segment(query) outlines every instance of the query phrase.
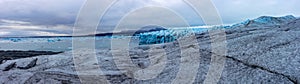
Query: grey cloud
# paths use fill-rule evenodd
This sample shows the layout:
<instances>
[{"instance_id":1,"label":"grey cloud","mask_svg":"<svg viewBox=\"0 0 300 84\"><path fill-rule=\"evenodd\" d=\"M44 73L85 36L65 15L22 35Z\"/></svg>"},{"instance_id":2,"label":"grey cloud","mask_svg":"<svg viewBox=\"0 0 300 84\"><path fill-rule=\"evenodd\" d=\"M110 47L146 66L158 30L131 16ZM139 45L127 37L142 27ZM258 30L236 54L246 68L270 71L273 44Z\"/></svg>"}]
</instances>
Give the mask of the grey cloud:
<instances>
[{"instance_id":1,"label":"grey cloud","mask_svg":"<svg viewBox=\"0 0 300 84\"><path fill-rule=\"evenodd\" d=\"M73 24L80 7L83 3L83 0L35 0L2 0L0 3L1 10L0 11L1 16L0 17L2 19L6 19L23 21L27 21L33 23L31 24L43 25L47 25L66 24Z\"/></svg>"},{"instance_id":2,"label":"grey cloud","mask_svg":"<svg viewBox=\"0 0 300 84\"><path fill-rule=\"evenodd\" d=\"M264 16L268 15L271 16L275 16L292 15L299 16L300 12L300 5L299 7L300 0L212 0L215 4L216 8L218 9L220 14L224 21L224 23L230 24L242 21L248 19L256 18L260 16Z\"/></svg>"},{"instance_id":3,"label":"grey cloud","mask_svg":"<svg viewBox=\"0 0 300 84\"><path fill-rule=\"evenodd\" d=\"M178 16L180 16L185 20L191 25L202 25L203 23L201 19L193 9L181 0L174 0L171 2L160 0L130 0L124 1L126 0L120 0L120 1L114 4L106 13L101 21L100 26L101 27L98 27L103 29L98 29L98 31L106 31L113 30L113 29L119 22L122 18L126 17L127 14L134 13L136 14L135 17L130 18L131 20L129 21L134 22L135 22L135 24L143 23L145 21L152 21L161 22L163 24L173 24L173 26L168 26L171 27L182 26L186 24L184 23L176 23L171 19L173 18L169 17L170 21L168 22L162 22L160 21L165 21L161 19L169 18L167 17L171 15L166 15L167 13L171 11L174 13L178 14ZM153 13L154 11L145 10L143 11L135 11L144 7L148 7L151 6L155 6L164 7L161 9L166 9L169 11L162 11L158 13ZM128 26L132 26L132 24L128 24Z\"/></svg>"},{"instance_id":4,"label":"grey cloud","mask_svg":"<svg viewBox=\"0 0 300 84\"><path fill-rule=\"evenodd\" d=\"M64 36L69 34L67 34L56 32L52 32L40 30L24 30L26 31L22 30L15 30L7 29L9 30L5 29L0 29L0 31L6 31L3 33L4 32L0 32L0 37L13 37L28 36Z\"/></svg>"},{"instance_id":5,"label":"grey cloud","mask_svg":"<svg viewBox=\"0 0 300 84\"><path fill-rule=\"evenodd\" d=\"M37 25L32 24L29 22L20 21L10 20L0 19L0 37L7 36L14 36L12 37L19 36L45 36L52 35L50 36L57 35L68 35L72 33L72 28L71 26L63 25L52 25L54 26Z\"/></svg>"},{"instance_id":6,"label":"grey cloud","mask_svg":"<svg viewBox=\"0 0 300 84\"><path fill-rule=\"evenodd\" d=\"M7 22L3 21L0 21L0 36L26 36L35 35L33 36L39 35L37 36L44 35L57 35L70 34L72 31L72 27L76 19L77 13L79 10L84 1L85 0L1 0L0 3L0 9L1 7L0 14L0 20L9 20L15 22L28 22L28 24L12 23ZM33 29L29 27L31 27L36 27Z\"/></svg>"},{"instance_id":7,"label":"grey cloud","mask_svg":"<svg viewBox=\"0 0 300 84\"><path fill-rule=\"evenodd\" d=\"M35 32L41 31L45 32L62 34L67 34L72 33L72 27L76 19L78 13L85 0L0 0L0 19L20 21L28 22L31 24L11 24L1 21L0 22L0 26L13 25L30 26L28 25L38 26L41 28L37 29L22 29L8 28L0 27L0 32L11 32L10 36L14 34L19 35L22 31L27 32L22 34L31 33L30 35L39 34ZM239 0L212 0L219 12L225 24L230 24L239 22L244 20L258 17L264 15L280 16L285 15L290 15L290 14L298 16L300 15L300 11L299 0ZM98 31L107 31L112 30L123 17L130 12L143 7L146 5L159 6L164 6L175 12L184 18L191 25L203 25L201 18L196 14L193 8L182 2L184 1L182 0L123 0L118 0L107 12L104 16L99 26L103 29L98 29ZM149 11L143 11L143 14L137 13L136 18L131 18L131 22L136 24L143 23L139 17L148 17L146 18L142 18L142 20L157 21L163 21L162 19L156 16L164 17L168 17L164 12L156 14L154 19L154 14ZM170 21L169 24L180 25L180 24ZM102 2L98 4L101 6ZM168 23L166 22L160 22L163 23Z\"/></svg>"}]
</instances>

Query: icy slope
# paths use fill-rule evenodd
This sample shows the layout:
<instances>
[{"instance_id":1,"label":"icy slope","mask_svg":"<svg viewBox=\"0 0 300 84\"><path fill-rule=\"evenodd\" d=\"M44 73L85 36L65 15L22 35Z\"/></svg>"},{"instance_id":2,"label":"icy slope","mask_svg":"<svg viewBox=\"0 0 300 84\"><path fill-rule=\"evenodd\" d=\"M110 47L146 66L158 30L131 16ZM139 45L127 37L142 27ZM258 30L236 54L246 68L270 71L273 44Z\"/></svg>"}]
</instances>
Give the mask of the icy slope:
<instances>
[{"instance_id":1,"label":"icy slope","mask_svg":"<svg viewBox=\"0 0 300 84\"><path fill-rule=\"evenodd\" d=\"M287 16L280 17L262 16L258 18L252 20L248 20L231 26L213 26L209 28L196 27L180 28L171 28L167 30L165 30L150 32L142 33L138 35L140 39L139 38L140 42L141 45L146 44L154 44L165 43L174 41L179 38L193 33L200 33L204 31L206 31L211 28L217 27L226 28L235 28L254 27L269 27L271 26L276 27L274 26L278 27L281 25L286 24L292 21L296 20L296 18L295 17L291 15L287 15Z\"/></svg>"},{"instance_id":2,"label":"icy slope","mask_svg":"<svg viewBox=\"0 0 300 84\"><path fill-rule=\"evenodd\" d=\"M243 22L233 25L231 26L234 27L255 27L270 26L276 26L285 24L290 22L297 19L295 18L297 17L295 17L291 15L286 15L288 16L279 17L263 16L260 17L252 20L247 20Z\"/></svg>"}]
</instances>

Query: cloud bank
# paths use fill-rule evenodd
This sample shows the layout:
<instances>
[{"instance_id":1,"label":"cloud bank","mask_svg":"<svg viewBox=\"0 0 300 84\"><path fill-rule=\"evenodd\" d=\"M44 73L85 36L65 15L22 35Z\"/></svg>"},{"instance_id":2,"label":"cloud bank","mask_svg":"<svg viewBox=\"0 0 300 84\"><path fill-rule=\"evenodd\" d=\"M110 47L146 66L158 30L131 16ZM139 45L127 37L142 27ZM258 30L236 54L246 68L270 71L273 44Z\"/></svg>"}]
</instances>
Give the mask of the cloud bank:
<instances>
[{"instance_id":1,"label":"cloud bank","mask_svg":"<svg viewBox=\"0 0 300 84\"><path fill-rule=\"evenodd\" d=\"M0 0L0 36L36 36L59 35L68 35L72 33L72 27L76 19L76 17L82 5L84 4L85 0ZM129 22L137 24L142 23L146 21L151 21L156 22L163 24L170 24L170 27L183 26L184 24L177 23L171 20L169 12L162 12L158 13L154 11L140 11L141 8L146 7L153 6L164 7L174 13L182 17L190 26L204 25L201 19L194 11L192 7L183 2L183 0L118 0L118 2L113 5L108 10L101 21L99 27L98 32L105 32L110 31L125 17L130 14L136 14L135 17L130 18ZM219 12L223 20L224 24L231 24L239 22L244 20L266 15L274 16L291 15L300 16L300 6L296 3L300 3L299 0L243 0L212 0ZM170 19L170 21L165 21L166 17ZM128 24L128 29L129 27L133 24Z\"/></svg>"}]
</instances>

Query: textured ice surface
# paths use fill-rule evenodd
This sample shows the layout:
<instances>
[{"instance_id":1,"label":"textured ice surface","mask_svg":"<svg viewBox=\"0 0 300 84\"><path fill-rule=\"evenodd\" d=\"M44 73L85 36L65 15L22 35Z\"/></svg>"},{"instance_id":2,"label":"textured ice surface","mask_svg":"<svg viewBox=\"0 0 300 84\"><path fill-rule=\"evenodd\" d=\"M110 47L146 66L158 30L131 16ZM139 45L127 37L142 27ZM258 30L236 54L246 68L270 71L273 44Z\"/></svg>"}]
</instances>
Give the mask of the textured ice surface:
<instances>
[{"instance_id":1,"label":"textured ice surface","mask_svg":"<svg viewBox=\"0 0 300 84\"><path fill-rule=\"evenodd\" d=\"M166 30L156 31L152 32L142 33L138 35L139 37L140 43L141 45L148 44L155 44L171 42L176 40L181 37L188 35L194 34L195 33L199 33L205 31L209 30L207 29L209 28L173 28L175 29L170 29Z\"/></svg>"},{"instance_id":2,"label":"textured ice surface","mask_svg":"<svg viewBox=\"0 0 300 84\"><path fill-rule=\"evenodd\" d=\"M280 25L285 24L294 20L296 20L296 17L295 17L291 15L286 15L288 16L279 17L263 16L260 17L252 20L247 20L237 24L232 25L232 27L255 27L270 26L276 26Z\"/></svg>"},{"instance_id":3,"label":"textured ice surface","mask_svg":"<svg viewBox=\"0 0 300 84\"><path fill-rule=\"evenodd\" d=\"M247 20L237 24L235 24L231 26L215 26L207 27L201 26L197 27L179 28L171 28L167 30L156 31L152 32L148 32L139 34L140 42L141 45L146 44L155 44L171 42L176 40L181 37L195 33L200 33L204 31L206 31L210 28L219 27L224 28L247 27L261 27L272 26L276 26L280 25L285 24L294 20L296 20L296 18L295 17L291 15L287 15L287 16L280 17L262 16L258 18L251 20Z\"/></svg>"},{"instance_id":4,"label":"textured ice surface","mask_svg":"<svg viewBox=\"0 0 300 84\"><path fill-rule=\"evenodd\" d=\"M29 69L24 69L22 70L14 66L10 66L11 69L7 71L0 70L0 84L22 84L65 83L78 83L83 80L86 83L90 83L97 82L101 84L108 81L114 84L170 84L176 76L182 76L178 72L182 63L192 63L192 60L198 60L200 61L197 75L194 81L190 81L196 84L202 84L206 77L211 65L212 55L221 56L212 52L211 40L208 33L201 34L197 34L196 37L198 41L201 59L190 59L189 56L181 56L182 51L187 51L194 48L195 44L190 40L182 40L186 45L180 45L176 42L154 45L139 45L138 47L130 49L99 49L95 51L87 49L81 49L77 51L69 51L56 55L41 56L23 59L10 60L0 65L0 66L7 67L7 65L14 65L19 66L25 62L31 64L34 59L39 59L33 64L37 64ZM218 84L299 84L300 78L300 45L299 47L300 39L300 19L298 19L280 27L257 27L235 28L226 29L227 55L222 57L226 58L226 62L220 79ZM133 77L137 77L133 74L143 70L139 69L133 70L118 69L121 68L133 68L140 67L139 62L150 59L156 59L147 67L165 66L165 70L161 71L155 68L148 72L152 75L153 73L160 72L158 76L153 79L147 80L138 80ZM100 71L97 67L101 67L101 73L88 76L89 75L81 75L81 81L79 78L79 74L76 72L75 65L79 65L89 71ZM66 40L55 42L47 42L47 40L42 40L46 42L39 42L42 44L51 44L51 46L57 46L52 44L57 44ZM98 45L106 45L107 40L101 40L101 38L96 38ZM73 59L73 54L79 55L83 59L76 63ZM124 56L130 56L131 61L119 58ZM81 37L82 41L92 39L87 37ZM164 35L167 32L157 32L153 34L160 34ZM178 79L179 80L185 81L187 78L183 77ZM13 43L27 43L22 40L19 42L10 42ZM191 67L189 68L185 68L185 70L196 69ZM117 66L115 62L123 62ZM167 61L162 60L160 59L167 57ZM14 47L18 47L22 45L14 45ZM98 62L92 62L97 58ZM7 45L9 44L0 44L0 46ZM92 56L92 55L97 54L96 58ZM187 59L186 61L182 61L181 59ZM114 58L115 54L118 58ZM129 53L123 53L129 51ZM119 38L118 36L114 38Z\"/></svg>"}]
</instances>

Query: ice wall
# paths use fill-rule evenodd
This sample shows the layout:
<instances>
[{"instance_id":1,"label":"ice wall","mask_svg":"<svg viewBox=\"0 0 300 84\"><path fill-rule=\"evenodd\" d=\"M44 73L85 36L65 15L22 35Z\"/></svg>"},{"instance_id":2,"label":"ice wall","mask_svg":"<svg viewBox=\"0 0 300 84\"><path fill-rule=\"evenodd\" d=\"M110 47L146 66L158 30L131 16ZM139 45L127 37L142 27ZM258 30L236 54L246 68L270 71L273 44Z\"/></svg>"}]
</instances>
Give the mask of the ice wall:
<instances>
[{"instance_id":1,"label":"ice wall","mask_svg":"<svg viewBox=\"0 0 300 84\"><path fill-rule=\"evenodd\" d=\"M140 45L151 44L156 44L172 42L184 36L189 35L196 33L203 32L203 31L207 31L207 28L177 28L175 29L171 29L158 31L142 33L138 35L139 37L140 43L139 43Z\"/></svg>"}]
</instances>

